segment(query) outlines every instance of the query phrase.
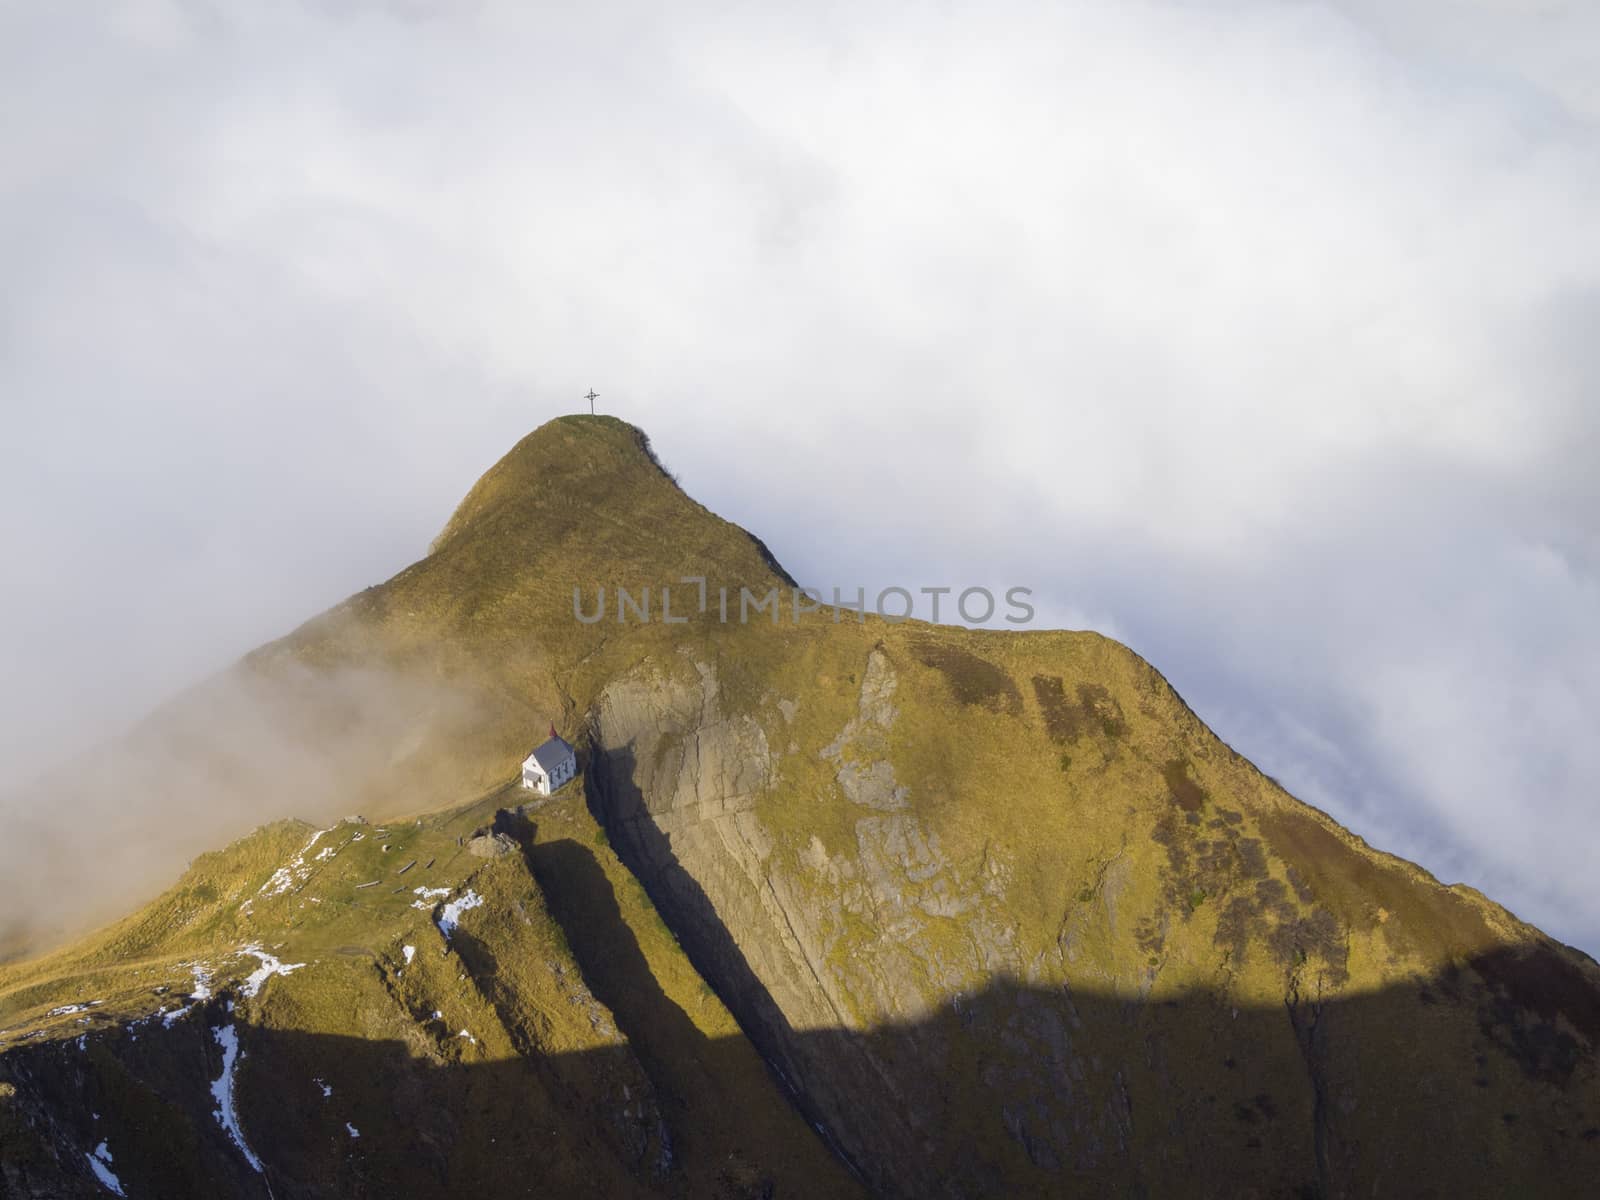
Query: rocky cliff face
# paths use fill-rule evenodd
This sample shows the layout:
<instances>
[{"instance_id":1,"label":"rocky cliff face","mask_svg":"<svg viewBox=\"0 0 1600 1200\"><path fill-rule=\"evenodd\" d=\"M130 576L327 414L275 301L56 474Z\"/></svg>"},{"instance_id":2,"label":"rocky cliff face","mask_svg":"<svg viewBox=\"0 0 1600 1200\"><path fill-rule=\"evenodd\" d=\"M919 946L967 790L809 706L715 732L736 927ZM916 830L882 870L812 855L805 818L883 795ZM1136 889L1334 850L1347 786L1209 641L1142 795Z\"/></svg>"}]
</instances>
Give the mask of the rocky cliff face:
<instances>
[{"instance_id":1,"label":"rocky cliff face","mask_svg":"<svg viewBox=\"0 0 1600 1200\"><path fill-rule=\"evenodd\" d=\"M985 638L883 632L875 642L857 637L831 690L740 705L725 696L715 666L692 656L643 666L603 691L592 719L595 802L622 854L807 1114L879 1194L1055 1194L1069 1182L1097 1192L1218 1194L1484 1194L1536 1177L1557 1194L1579 1188L1598 1160L1593 966L1477 897L1372 851L1280 791L1213 740L1156 675L1113 646L1039 660L1024 689L1000 662L979 657ZM1473 1149L1441 1164L1424 1147L1467 1130ZM1018 755L1060 774L1046 785L1015 770ZM805 705L823 711L803 729L795 718ZM1119 657L1120 668L1067 677Z\"/></svg>"},{"instance_id":2,"label":"rocky cliff face","mask_svg":"<svg viewBox=\"0 0 1600 1200\"><path fill-rule=\"evenodd\" d=\"M574 621L571 590L705 577L709 588L783 584L764 546L684 498L626 425L575 417L541 429L483 479L426 558L241 665L263 677L359 671L442 682L469 707L418 704L404 759L427 768L390 795L393 761L364 780L361 801L391 824L279 822L196 862L176 887L123 922L45 957L0 968L0 1196L127 1195L947 1195L1482 1196L1583 1194L1600 1172L1600 969L1480 896L1376 851L1284 792L1218 741L1148 663L1095 634L979 632L824 613L738 625L692 609L685 624ZM551 718L580 746L585 776L537 809L500 784ZM184 741L210 762L205 710L184 709Z\"/></svg>"}]
</instances>

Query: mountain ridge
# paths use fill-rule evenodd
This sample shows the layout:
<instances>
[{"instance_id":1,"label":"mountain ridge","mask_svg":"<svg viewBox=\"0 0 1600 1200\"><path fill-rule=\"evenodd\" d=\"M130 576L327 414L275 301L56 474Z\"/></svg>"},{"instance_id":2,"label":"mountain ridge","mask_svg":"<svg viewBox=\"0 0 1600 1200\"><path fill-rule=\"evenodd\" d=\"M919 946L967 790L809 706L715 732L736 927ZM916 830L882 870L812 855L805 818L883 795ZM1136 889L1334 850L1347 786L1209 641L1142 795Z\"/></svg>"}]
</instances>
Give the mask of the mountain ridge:
<instances>
[{"instance_id":1,"label":"mountain ridge","mask_svg":"<svg viewBox=\"0 0 1600 1200\"><path fill-rule=\"evenodd\" d=\"M1207 1194L1481 1194L1532 1179L1554 1195L1600 1165L1595 1049L1600 1042L1600 969L1480 894L1381 851L1290 795L1212 733L1157 670L1123 645L1089 632L984 630L818 613L746 626L689 608L684 624L576 620L572 588L793 585L762 541L687 498L636 429L612 418L568 417L525 437L468 492L425 557L248 656L235 671L261 693L239 718L203 689L180 713L151 785L192 778L282 807L274 791L301 789L312 826L272 825L196 862L176 887L111 929L0 972L0 1146L26 1146L0 1195L90 1178L82 1116L63 1109L67 1078L150 1080L137 1045L200 1025L237 1030L243 1128L261 1130L277 1194L319 1195L328 1144L360 1160L336 1124L281 1127L267 1086L309 1088L307 1046L331 1036L402 1043L413 1067L391 1067L405 1088L499 1095L559 1078L585 1100L553 1125L567 1153L603 1157L611 1186L657 1194L789 1194L813 1178L882 1195L1169 1191L1208 1162ZM648 1085L660 1120L568 1066L547 1010L564 979L584 989L613 1030L592 1048ZM225 1064L191 1059L193 1070L168 1107L238 1195L257 1185L205 1101ZM538 808L508 784L532 737L553 717L580 748L582 779ZM460 976L422 977L478 1014L477 1057L409 1000L396 937ZM516 1194L521 1176L412 1147L443 1187L464 1170L493 1194ZM1428 1170L1428 1146L1466 1132L1484 1147L1468 1168ZM261 953L308 964L245 995ZM707 1134L731 1096L746 1118L734 1143ZM272 751L253 758L223 737L243 724ZM149 1015L182 989L197 998L171 1022ZM341 994L363 1015L353 1028L329 1006ZM717 1045L709 1076L694 1050ZM200 1185L161 1177L167 1195ZM371 826L332 821L358 809ZM682 1151L659 1171L661 1144Z\"/></svg>"}]
</instances>

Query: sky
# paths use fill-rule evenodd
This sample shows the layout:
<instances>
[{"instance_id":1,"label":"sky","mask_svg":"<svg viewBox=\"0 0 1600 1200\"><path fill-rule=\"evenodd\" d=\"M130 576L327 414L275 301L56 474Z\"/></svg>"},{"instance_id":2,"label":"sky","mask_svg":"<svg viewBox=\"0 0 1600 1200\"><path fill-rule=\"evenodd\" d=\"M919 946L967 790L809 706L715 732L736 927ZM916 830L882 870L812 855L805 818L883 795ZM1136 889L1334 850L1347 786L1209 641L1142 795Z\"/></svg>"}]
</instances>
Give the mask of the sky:
<instances>
[{"instance_id":1,"label":"sky","mask_svg":"<svg viewBox=\"0 0 1600 1200\"><path fill-rule=\"evenodd\" d=\"M641 425L692 496L760 535L801 582L820 587L1031 586L1040 624L1100 629L1150 659L1219 734L1290 788L1380 846L1483 890L1562 939L1600 953L1600 628L1600 15L1586 0L1077 0L812 5L166 0L97 5L0 3L0 532L8 561L0 605L0 793L110 734L194 680L420 556L474 479L520 437L597 389L601 408Z\"/></svg>"}]
</instances>

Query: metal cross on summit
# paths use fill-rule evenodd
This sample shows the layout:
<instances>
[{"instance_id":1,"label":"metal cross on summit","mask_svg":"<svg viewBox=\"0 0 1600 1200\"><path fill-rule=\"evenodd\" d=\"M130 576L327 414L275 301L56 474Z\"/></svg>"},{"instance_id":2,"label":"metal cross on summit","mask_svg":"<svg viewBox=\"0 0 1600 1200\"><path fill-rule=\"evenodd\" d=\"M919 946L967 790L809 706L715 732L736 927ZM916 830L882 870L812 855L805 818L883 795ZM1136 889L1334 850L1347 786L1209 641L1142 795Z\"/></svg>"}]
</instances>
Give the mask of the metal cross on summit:
<instances>
[{"instance_id":1,"label":"metal cross on summit","mask_svg":"<svg viewBox=\"0 0 1600 1200\"><path fill-rule=\"evenodd\" d=\"M594 402L598 395L595 391L591 388L585 397L590 402L591 408L591 415L594 415Z\"/></svg>"}]
</instances>

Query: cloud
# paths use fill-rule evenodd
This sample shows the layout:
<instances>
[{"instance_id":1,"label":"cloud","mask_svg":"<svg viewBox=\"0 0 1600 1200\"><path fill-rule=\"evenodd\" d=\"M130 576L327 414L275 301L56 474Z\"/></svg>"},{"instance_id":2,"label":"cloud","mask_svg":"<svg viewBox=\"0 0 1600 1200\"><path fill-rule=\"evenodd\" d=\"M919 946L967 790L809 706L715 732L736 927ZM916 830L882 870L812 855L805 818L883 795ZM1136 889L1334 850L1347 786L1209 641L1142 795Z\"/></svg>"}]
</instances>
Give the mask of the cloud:
<instances>
[{"instance_id":1,"label":"cloud","mask_svg":"<svg viewBox=\"0 0 1600 1200\"><path fill-rule=\"evenodd\" d=\"M202 852L217 850L264 823L290 817L323 824L353 812L381 821L425 810L438 794L471 794L488 782L485 764L505 758L491 731L504 712L465 686L441 682L437 671L325 665L313 669L286 655L263 655L204 681L152 715L130 739L101 743L69 765L0 797L7 835L0 842L0 875L7 883L7 901L0 909L0 959L116 918L173 883L186 862Z\"/></svg>"},{"instance_id":2,"label":"cloud","mask_svg":"<svg viewBox=\"0 0 1600 1200\"><path fill-rule=\"evenodd\" d=\"M696 498L758 532L804 583L1034 585L1043 615L1109 628L1156 663L1238 749L1379 844L1481 887L1564 938L1600 948L1596 740L1600 639L1593 626L1600 553L1600 364L1591 331L1600 301L1599 13L1585 4L1280 2L744 6L602 6L146 3L109 10L13 6L0 15L0 77L5 79L0 390L8 399L0 528L22 568L6 593L1 652L12 665L0 754L15 776L420 553L475 475L524 432L596 387L603 407L639 422Z\"/></svg>"}]
</instances>

